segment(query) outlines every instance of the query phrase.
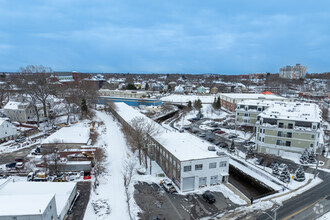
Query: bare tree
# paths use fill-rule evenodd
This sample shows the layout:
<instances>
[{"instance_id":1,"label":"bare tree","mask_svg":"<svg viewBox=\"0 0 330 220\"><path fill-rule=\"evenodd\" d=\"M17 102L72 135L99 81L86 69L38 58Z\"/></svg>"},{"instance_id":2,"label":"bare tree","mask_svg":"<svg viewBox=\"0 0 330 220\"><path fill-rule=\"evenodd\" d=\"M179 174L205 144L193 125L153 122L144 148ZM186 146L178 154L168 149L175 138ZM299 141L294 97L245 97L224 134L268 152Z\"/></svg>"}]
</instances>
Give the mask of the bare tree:
<instances>
[{"instance_id":1,"label":"bare tree","mask_svg":"<svg viewBox=\"0 0 330 220\"><path fill-rule=\"evenodd\" d=\"M49 80L50 74L54 71L49 67L45 67L41 65L29 65L25 67L20 67L20 73L22 74L23 82L22 88L25 88L26 93L33 97L42 103L43 107L44 115L47 119L48 118L47 107L47 99L54 91L53 85Z\"/></svg>"},{"instance_id":2,"label":"bare tree","mask_svg":"<svg viewBox=\"0 0 330 220\"><path fill-rule=\"evenodd\" d=\"M145 161L144 160L146 169L148 167L147 162L147 156L148 150L147 141L149 137L157 133L158 130L156 126L156 123L144 117L136 117L131 120L130 124L133 129L130 134L132 138L133 142L130 143L138 149L139 164L142 165L142 152L144 153Z\"/></svg>"},{"instance_id":3,"label":"bare tree","mask_svg":"<svg viewBox=\"0 0 330 220\"><path fill-rule=\"evenodd\" d=\"M130 200L131 196L129 190L129 186L131 182L135 168L136 163L135 162L134 160L129 160L125 162L123 172L124 183L126 196L126 200L128 208L128 213L130 217L131 220L132 218L130 208Z\"/></svg>"},{"instance_id":4,"label":"bare tree","mask_svg":"<svg viewBox=\"0 0 330 220\"><path fill-rule=\"evenodd\" d=\"M98 179L101 174L105 171L104 162L104 161L106 157L104 150L101 148L97 148L94 154L94 167L95 183L95 189L98 184Z\"/></svg>"},{"instance_id":5,"label":"bare tree","mask_svg":"<svg viewBox=\"0 0 330 220\"><path fill-rule=\"evenodd\" d=\"M2 84L0 84L0 108L2 108L3 103L8 97L9 93L9 89L10 87L8 83L6 82L2 82Z\"/></svg>"}]
</instances>

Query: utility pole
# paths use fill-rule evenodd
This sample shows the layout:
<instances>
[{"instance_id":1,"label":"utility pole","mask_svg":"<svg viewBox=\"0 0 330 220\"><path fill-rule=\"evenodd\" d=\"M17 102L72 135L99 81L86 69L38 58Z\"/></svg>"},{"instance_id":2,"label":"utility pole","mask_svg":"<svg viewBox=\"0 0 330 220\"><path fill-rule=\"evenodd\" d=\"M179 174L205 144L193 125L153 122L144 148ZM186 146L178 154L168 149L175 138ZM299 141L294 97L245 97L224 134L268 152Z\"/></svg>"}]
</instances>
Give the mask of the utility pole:
<instances>
[{"instance_id":1,"label":"utility pole","mask_svg":"<svg viewBox=\"0 0 330 220\"><path fill-rule=\"evenodd\" d=\"M316 166L315 172L314 170L315 174L314 172L314 179L315 179L318 172L317 173L318 169L318 168L320 156L321 152L320 154L319 152Z\"/></svg>"}]
</instances>

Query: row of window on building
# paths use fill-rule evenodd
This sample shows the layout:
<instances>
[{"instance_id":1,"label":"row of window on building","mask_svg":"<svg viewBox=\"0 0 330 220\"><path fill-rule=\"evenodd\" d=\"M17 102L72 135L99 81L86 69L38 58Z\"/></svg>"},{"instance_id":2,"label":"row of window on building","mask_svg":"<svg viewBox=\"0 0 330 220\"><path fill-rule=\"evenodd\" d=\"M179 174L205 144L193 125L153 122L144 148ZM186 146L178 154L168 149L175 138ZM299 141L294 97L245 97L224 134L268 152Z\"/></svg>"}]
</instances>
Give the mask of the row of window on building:
<instances>
[{"instance_id":1,"label":"row of window on building","mask_svg":"<svg viewBox=\"0 0 330 220\"><path fill-rule=\"evenodd\" d=\"M190 165L186 166L184 166L184 172L187 172L192 171L192 166ZM217 163L215 162L211 162L213 163L209 163L209 169L217 168ZM203 170L203 164L196 164L195 167L195 171L198 170ZM227 166L227 162L226 161L222 161L219 163L219 167L225 167Z\"/></svg>"}]
</instances>

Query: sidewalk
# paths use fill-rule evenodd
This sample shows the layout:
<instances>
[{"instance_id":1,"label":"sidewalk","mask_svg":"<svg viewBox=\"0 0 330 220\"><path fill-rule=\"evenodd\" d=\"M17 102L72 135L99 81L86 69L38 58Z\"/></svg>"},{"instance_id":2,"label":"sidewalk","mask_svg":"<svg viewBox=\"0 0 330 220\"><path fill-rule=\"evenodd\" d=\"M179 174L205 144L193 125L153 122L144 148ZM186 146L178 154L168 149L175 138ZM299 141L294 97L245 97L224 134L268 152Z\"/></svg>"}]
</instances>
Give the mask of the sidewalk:
<instances>
[{"instance_id":1,"label":"sidewalk","mask_svg":"<svg viewBox=\"0 0 330 220\"><path fill-rule=\"evenodd\" d=\"M303 188L309 184L311 184L309 183L313 180L311 179L309 179L306 184L303 185L295 189L290 191L283 194L278 195L273 197L262 200L261 200L262 202L271 200L272 199L278 198L289 194L295 192L300 189Z\"/></svg>"}]
</instances>

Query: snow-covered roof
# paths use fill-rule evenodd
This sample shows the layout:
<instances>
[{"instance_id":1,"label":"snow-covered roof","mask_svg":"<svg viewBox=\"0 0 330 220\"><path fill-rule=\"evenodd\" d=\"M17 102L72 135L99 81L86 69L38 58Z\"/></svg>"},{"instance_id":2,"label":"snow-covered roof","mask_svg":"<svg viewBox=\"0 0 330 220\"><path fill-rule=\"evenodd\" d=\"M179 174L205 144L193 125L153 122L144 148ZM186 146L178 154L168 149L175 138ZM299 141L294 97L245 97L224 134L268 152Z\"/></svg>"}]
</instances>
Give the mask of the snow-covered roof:
<instances>
[{"instance_id":1,"label":"snow-covered roof","mask_svg":"<svg viewBox=\"0 0 330 220\"><path fill-rule=\"evenodd\" d=\"M42 215L53 197L56 195L52 194L43 194L41 195L0 195L0 216L11 216L32 215Z\"/></svg>"},{"instance_id":2,"label":"snow-covered roof","mask_svg":"<svg viewBox=\"0 0 330 220\"><path fill-rule=\"evenodd\" d=\"M90 136L90 132L89 128L85 127L64 127L59 130L48 137L43 141L43 144L52 143L77 143L86 144L88 141Z\"/></svg>"},{"instance_id":3,"label":"snow-covered roof","mask_svg":"<svg viewBox=\"0 0 330 220\"><path fill-rule=\"evenodd\" d=\"M221 93L217 95L219 95L228 97L234 99L264 99L281 100L285 100L286 98L280 96L274 95L267 94L269 95L261 94L243 93Z\"/></svg>"},{"instance_id":4,"label":"snow-covered roof","mask_svg":"<svg viewBox=\"0 0 330 220\"><path fill-rule=\"evenodd\" d=\"M4 109L11 110L17 110L21 107L19 106L22 106L26 107L29 103L25 102L19 102L13 101L9 101L4 107Z\"/></svg>"},{"instance_id":5,"label":"snow-covered roof","mask_svg":"<svg viewBox=\"0 0 330 220\"><path fill-rule=\"evenodd\" d=\"M213 103L214 101L215 96L213 95L206 95L202 96L196 95L178 95L172 94L174 95L171 95L164 97L161 98L161 101L172 102L181 102L186 103L190 101L193 102L196 100L200 99L202 103Z\"/></svg>"},{"instance_id":6,"label":"snow-covered roof","mask_svg":"<svg viewBox=\"0 0 330 220\"><path fill-rule=\"evenodd\" d=\"M208 148L211 144L195 136L188 133L181 133L169 130L163 127L138 111L134 109L126 104L121 102L116 103L117 108L117 112L125 121L130 122L133 118L138 117L142 117L146 119L149 123L154 123L157 131L152 135L154 139L167 149L167 150L181 161L210 158L218 157L215 152L209 151L208 152Z\"/></svg>"},{"instance_id":7,"label":"snow-covered roof","mask_svg":"<svg viewBox=\"0 0 330 220\"><path fill-rule=\"evenodd\" d=\"M54 195L55 193L55 198L57 210L57 214L60 215L62 211L65 207L68 200L76 185L76 183L68 182L14 182L10 182L3 187L0 191L0 196L21 196L19 197L26 196L32 196L30 197L41 195L39 196L45 195L49 195L44 197L44 200L49 200L50 194ZM25 200L26 207L31 203L38 199L32 199L30 200ZM19 206L15 205L16 209L18 213L20 208L24 206Z\"/></svg>"},{"instance_id":8,"label":"snow-covered roof","mask_svg":"<svg viewBox=\"0 0 330 220\"><path fill-rule=\"evenodd\" d=\"M272 106L267 109L260 114L259 115L264 118L272 118L288 120L302 121L317 122L321 122L322 120L322 114L321 110L317 104L311 103L286 102L282 102L284 103L276 103Z\"/></svg>"},{"instance_id":9,"label":"snow-covered roof","mask_svg":"<svg viewBox=\"0 0 330 220\"><path fill-rule=\"evenodd\" d=\"M237 105L246 105L250 106L248 105L259 106L272 106L276 103L281 103L278 101L262 100L243 100L245 101L238 102Z\"/></svg>"}]
</instances>

